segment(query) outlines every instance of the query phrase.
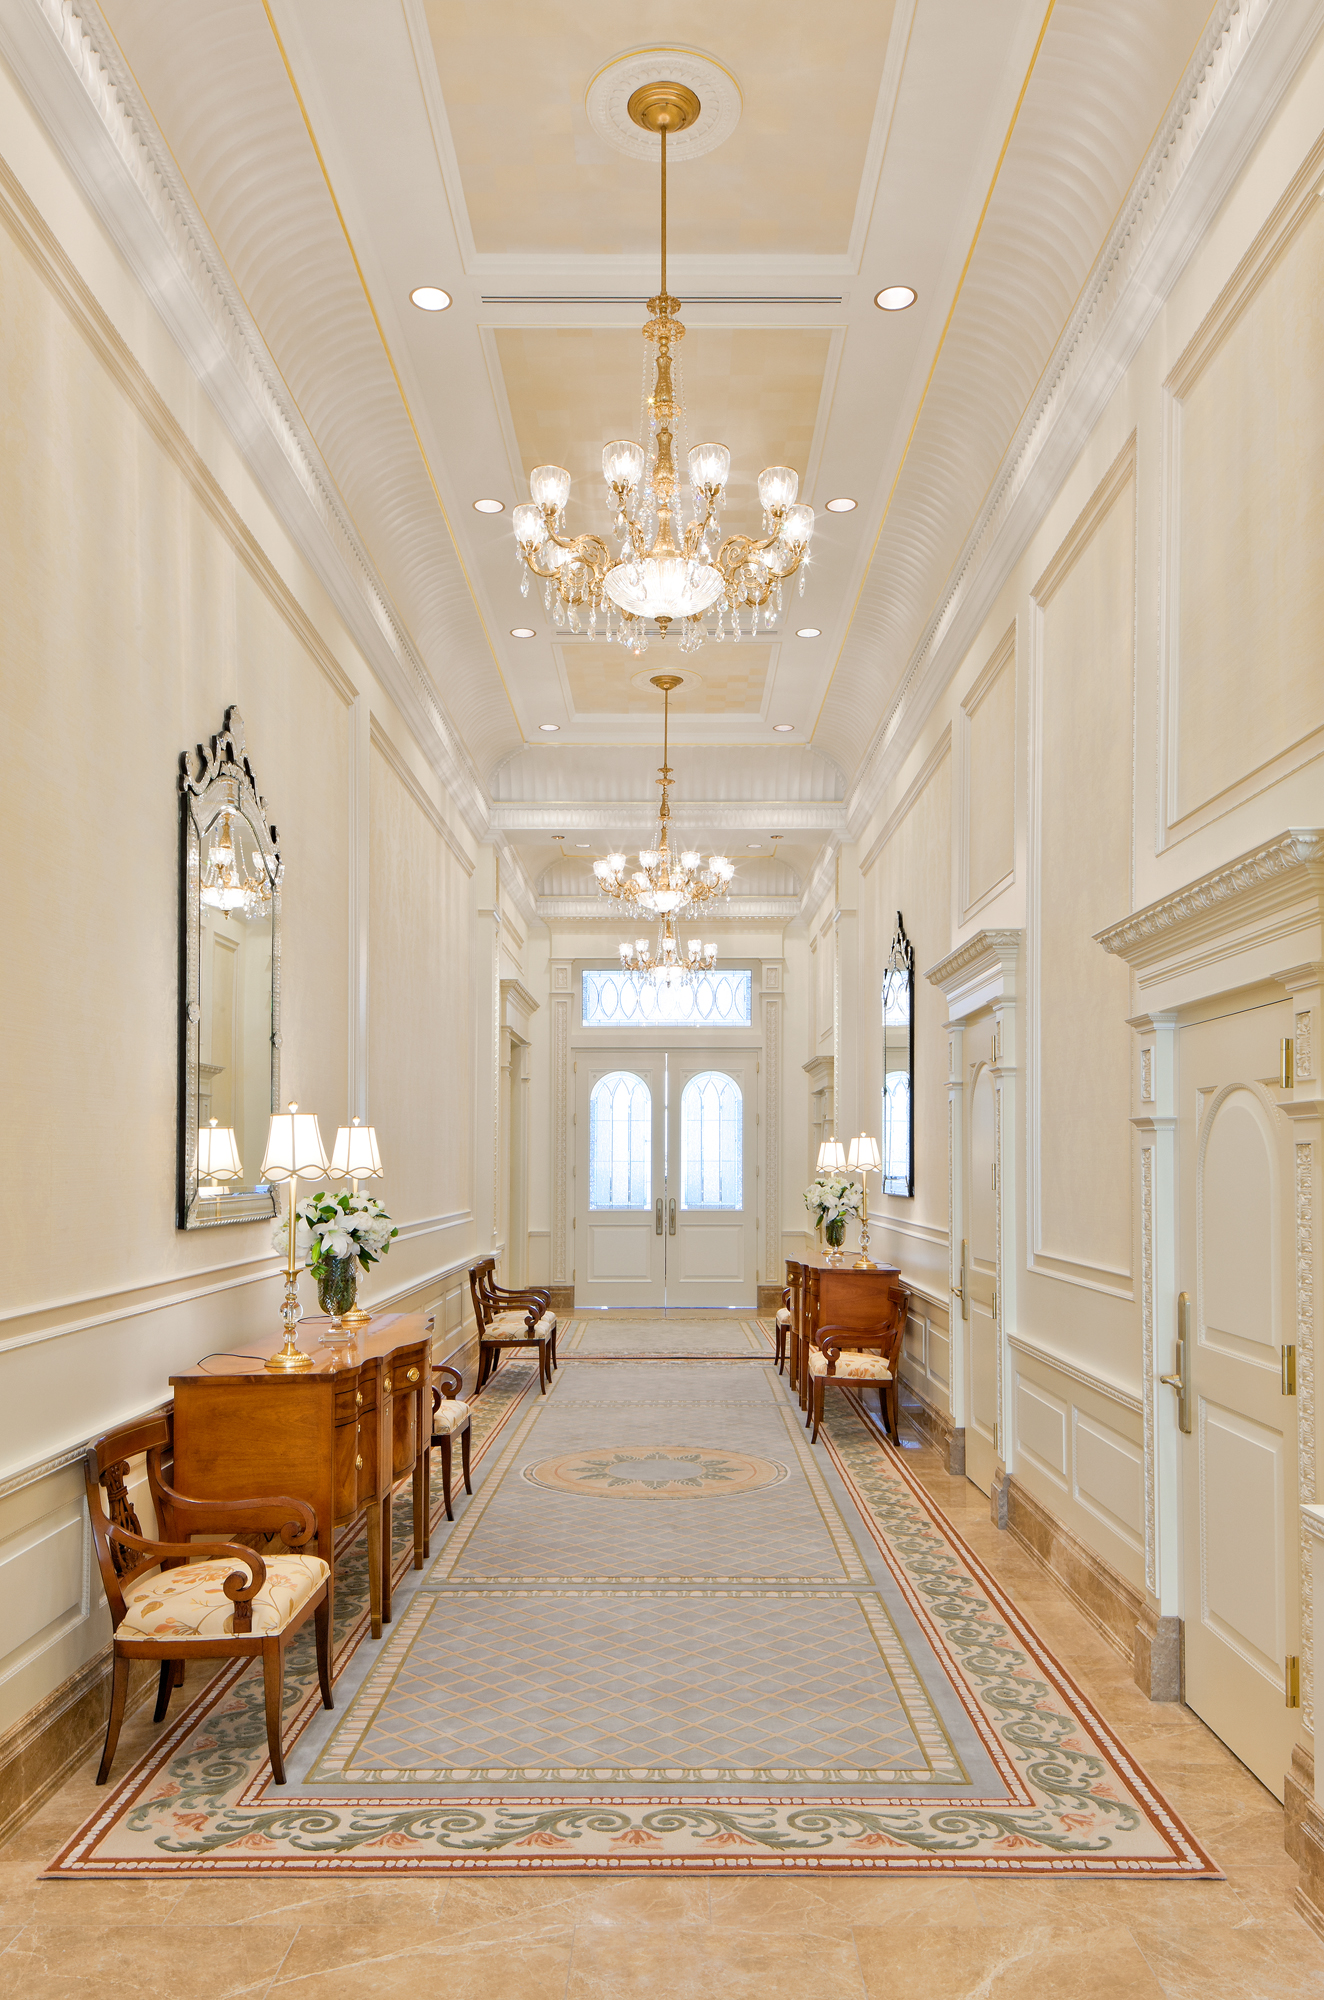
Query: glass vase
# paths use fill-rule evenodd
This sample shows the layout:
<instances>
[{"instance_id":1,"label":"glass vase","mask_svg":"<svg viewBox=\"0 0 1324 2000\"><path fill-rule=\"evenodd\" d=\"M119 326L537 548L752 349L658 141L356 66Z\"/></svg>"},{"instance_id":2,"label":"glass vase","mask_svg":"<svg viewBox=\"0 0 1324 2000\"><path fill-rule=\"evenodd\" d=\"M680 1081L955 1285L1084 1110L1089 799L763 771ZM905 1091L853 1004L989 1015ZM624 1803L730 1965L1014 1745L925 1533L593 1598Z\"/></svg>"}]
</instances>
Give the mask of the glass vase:
<instances>
[{"instance_id":1,"label":"glass vase","mask_svg":"<svg viewBox=\"0 0 1324 2000\"><path fill-rule=\"evenodd\" d=\"M839 1217L826 1223L824 1232L828 1246L827 1263L831 1268L840 1268L844 1262L844 1253L842 1249L845 1233L845 1218Z\"/></svg>"},{"instance_id":2,"label":"glass vase","mask_svg":"<svg viewBox=\"0 0 1324 2000\"><path fill-rule=\"evenodd\" d=\"M353 1330L342 1325L345 1315L352 1312L356 1305L359 1265L357 1257L323 1258L317 1277L317 1290L320 1309L329 1318L328 1339L351 1338Z\"/></svg>"}]
</instances>

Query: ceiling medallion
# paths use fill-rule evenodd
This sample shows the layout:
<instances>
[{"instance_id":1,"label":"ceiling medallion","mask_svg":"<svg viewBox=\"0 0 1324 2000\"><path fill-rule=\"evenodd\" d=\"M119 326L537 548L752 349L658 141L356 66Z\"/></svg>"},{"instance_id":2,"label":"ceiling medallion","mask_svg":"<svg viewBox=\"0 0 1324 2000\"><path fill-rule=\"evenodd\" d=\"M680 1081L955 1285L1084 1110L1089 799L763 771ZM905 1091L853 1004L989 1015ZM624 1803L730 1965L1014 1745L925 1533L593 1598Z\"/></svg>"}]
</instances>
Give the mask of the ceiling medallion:
<instances>
[{"instance_id":1,"label":"ceiling medallion","mask_svg":"<svg viewBox=\"0 0 1324 2000\"><path fill-rule=\"evenodd\" d=\"M639 869L631 871L624 853L614 853L593 863L600 894L623 911L662 919L657 951L650 950L647 938L619 945L622 967L663 987L685 985L716 965L716 945L690 939L682 958L674 927L677 917L695 916L725 897L735 869L727 857L713 853L706 864L696 850L674 854L669 846L670 788L674 780L669 762L669 697L684 677L664 674L651 677L664 696L664 757L658 780L661 790L658 834L654 848L639 851Z\"/></svg>"},{"instance_id":2,"label":"ceiling medallion","mask_svg":"<svg viewBox=\"0 0 1324 2000\"><path fill-rule=\"evenodd\" d=\"M641 48L616 57L595 74L585 94L585 112L596 135L626 157L650 162L657 156L652 133L632 117L629 103L642 86L670 83L685 87L699 102L698 115L683 131L669 134L669 157L674 162L698 158L722 144L734 131L744 107L737 79L716 60L695 50L676 47Z\"/></svg>"},{"instance_id":3,"label":"ceiling medallion","mask_svg":"<svg viewBox=\"0 0 1324 2000\"><path fill-rule=\"evenodd\" d=\"M606 445L601 458L619 546L615 553L595 534L562 534L572 475L556 465L537 466L530 475L531 500L514 509L513 521L525 595L531 573L544 582L544 601L558 627L596 637L599 627L638 656L647 649L650 622L664 638L673 622L680 622L680 651L690 653L710 637L736 639L773 625L782 608L782 585L803 568L814 526L813 508L797 503L798 473L786 466L767 467L757 480L765 531L760 539L737 533L718 540L718 524L731 455L723 444L700 443L687 452L693 517L682 526L678 520L676 446L686 426L678 347L685 334L679 300L667 291L666 175L668 138L700 123L703 105L689 85L662 77L639 84L628 101L629 117L661 142L661 279L659 293L649 300L643 338L657 348L653 389L644 406L640 434L652 440L653 462L645 476L645 443L619 439Z\"/></svg>"}]
</instances>

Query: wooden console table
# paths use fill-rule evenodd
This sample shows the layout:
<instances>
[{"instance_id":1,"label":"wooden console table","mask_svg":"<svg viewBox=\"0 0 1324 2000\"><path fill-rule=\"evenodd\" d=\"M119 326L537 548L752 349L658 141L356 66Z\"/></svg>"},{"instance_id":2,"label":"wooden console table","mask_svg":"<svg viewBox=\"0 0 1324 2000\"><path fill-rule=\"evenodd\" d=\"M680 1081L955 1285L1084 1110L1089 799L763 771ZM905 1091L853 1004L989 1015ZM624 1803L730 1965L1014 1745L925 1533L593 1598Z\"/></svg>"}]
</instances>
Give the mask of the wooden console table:
<instances>
[{"instance_id":1,"label":"wooden console table","mask_svg":"<svg viewBox=\"0 0 1324 2000\"><path fill-rule=\"evenodd\" d=\"M422 1567L429 1497L423 1490L425 1448L430 1435L431 1323L421 1315L384 1314L374 1318L353 1343L333 1346L318 1343L325 1320L305 1319L300 1326L301 1343L315 1363L307 1373L280 1376L263 1368L280 1339L205 1357L193 1368L170 1378L174 1396L174 1480L178 1490L203 1499L289 1494L314 1506L318 1522L317 1552L330 1564L333 1611L336 1530L366 1512L372 1637L377 1638L391 1615L391 1494L394 1483L413 1472L413 1566Z\"/></svg>"},{"instance_id":2,"label":"wooden console table","mask_svg":"<svg viewBox=\"0 0 1324 2000\"><path fill-rule=\"evenodd\" d=\"M798 1304L796 1323L791 1330L789 1365L790 1386L797 1391L804 1408L807 1373L806 1349L821 1325L871 1331L878 1326L880 1298L900 1277L899 1267L881 1266L871 1270L829 1266L817 1259L788 1262L788 1281L795 1262L803 1276L796 1296Z\"/></svg>"}]
</instances>

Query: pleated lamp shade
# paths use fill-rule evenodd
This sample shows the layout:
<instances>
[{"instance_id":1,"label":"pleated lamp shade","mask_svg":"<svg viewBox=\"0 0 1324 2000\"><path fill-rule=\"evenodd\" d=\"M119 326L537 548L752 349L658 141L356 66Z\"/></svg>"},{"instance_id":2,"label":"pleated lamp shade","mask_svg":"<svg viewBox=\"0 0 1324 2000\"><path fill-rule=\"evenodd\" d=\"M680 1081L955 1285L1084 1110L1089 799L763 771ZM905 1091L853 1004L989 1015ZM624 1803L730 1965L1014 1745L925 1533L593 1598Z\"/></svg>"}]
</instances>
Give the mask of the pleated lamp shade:
<instances>
[{"instance_id":1,"label":"pleated lamp shade","mask_svg":"<svg viewBox=\"0 0 1324 2000\"><path fill-rule=\"evenodd\" d=\"M821 1143L818 1154L817 1165L819 1170L839 1170L844 1168L846 1164L845 1151L840 1141L834 1137L825 1140Z\"/></svg>"},{"instance_id":2,"label":"pleated lamp shade","mask_svg":"<svg viewBox=\"0 0 1324 2000\"><path fill-rule=\"evenodd\" d=\"M878 1171L881 1166L881 1157L878 1142L870 1136L862 1133L850 1140L847 1165L853 1171Z\"/></svg>"},{"instance_id":3,"label":"pleated lamp shade","mask_svg":"<svg viewBox=\"0 0 1324 2000\"><path fill-rule=\"evenodd\" d=\"M356 1116L349 1127L338 1128L328 1175L332 1180L378 1178L384 1174L373 1127L362 1125Z\"/></svg>"},{"instance_id":4,"label":"pleated lamp shade","mask_svg":"<svg viewBox=\"0 0 1324 2000\"><path fill-rule=\"evenodd\" d=\"M262 1172L263 1180L279 1183L296 1176L303 1177L324 1174L328 1164L315 1114L300 1113L297 1103L291 1102L286 1112L272 1114Z\"/></svg>"}]
</instances>

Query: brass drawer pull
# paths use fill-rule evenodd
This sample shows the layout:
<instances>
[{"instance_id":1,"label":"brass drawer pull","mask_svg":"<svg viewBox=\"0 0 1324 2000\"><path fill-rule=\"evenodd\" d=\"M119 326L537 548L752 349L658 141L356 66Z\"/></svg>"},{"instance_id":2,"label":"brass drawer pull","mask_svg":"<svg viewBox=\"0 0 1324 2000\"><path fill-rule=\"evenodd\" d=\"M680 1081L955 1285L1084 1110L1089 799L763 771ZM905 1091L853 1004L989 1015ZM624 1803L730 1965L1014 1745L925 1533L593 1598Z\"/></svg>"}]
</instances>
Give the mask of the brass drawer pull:
<instances>
[{"instance_id":1,"label":"brass drawer pull","mask_svg":"<svg viewBox=\"0 0 1324 2000\"><path fill-rule=\"evenodd\" d=\"M362 1407L363 1402L363 1395L361 1391L357 1391L355 1396L356 1406Z\"/></svg>"},{"instance_id":2,"label":"brass drawer pull","mask_svg":"<svg viewBox=\"0 0 1324 2000\"><path fill-rule=\"evenodd\" d=\"M383 1390L385 1394L390 1394L392 1389L392 1377L388 1374L383 1377Z\"/></svg>"},{"instance_id":3,"label":"brass drawer pull","mask_svg":"<svg viewBox=\"0 0 1324 2000\"><path fill-rule=\"evenodd\" d=\"M407 1372L407 1382L414 1383L419 1380L420 1370L416 1367L411 1367Z\"/></svg>"},{"instance_id":4,"label":"brass drawer pull","mask_svg":"<svg viewBox=\"0 0 1324 2000\"><path fill-rule=\"evenodd\" d=\"M356 1455L355 1464L356 1470L361 1470L364 1462L361 1455Z\"/></svg>"}]
</instances>

